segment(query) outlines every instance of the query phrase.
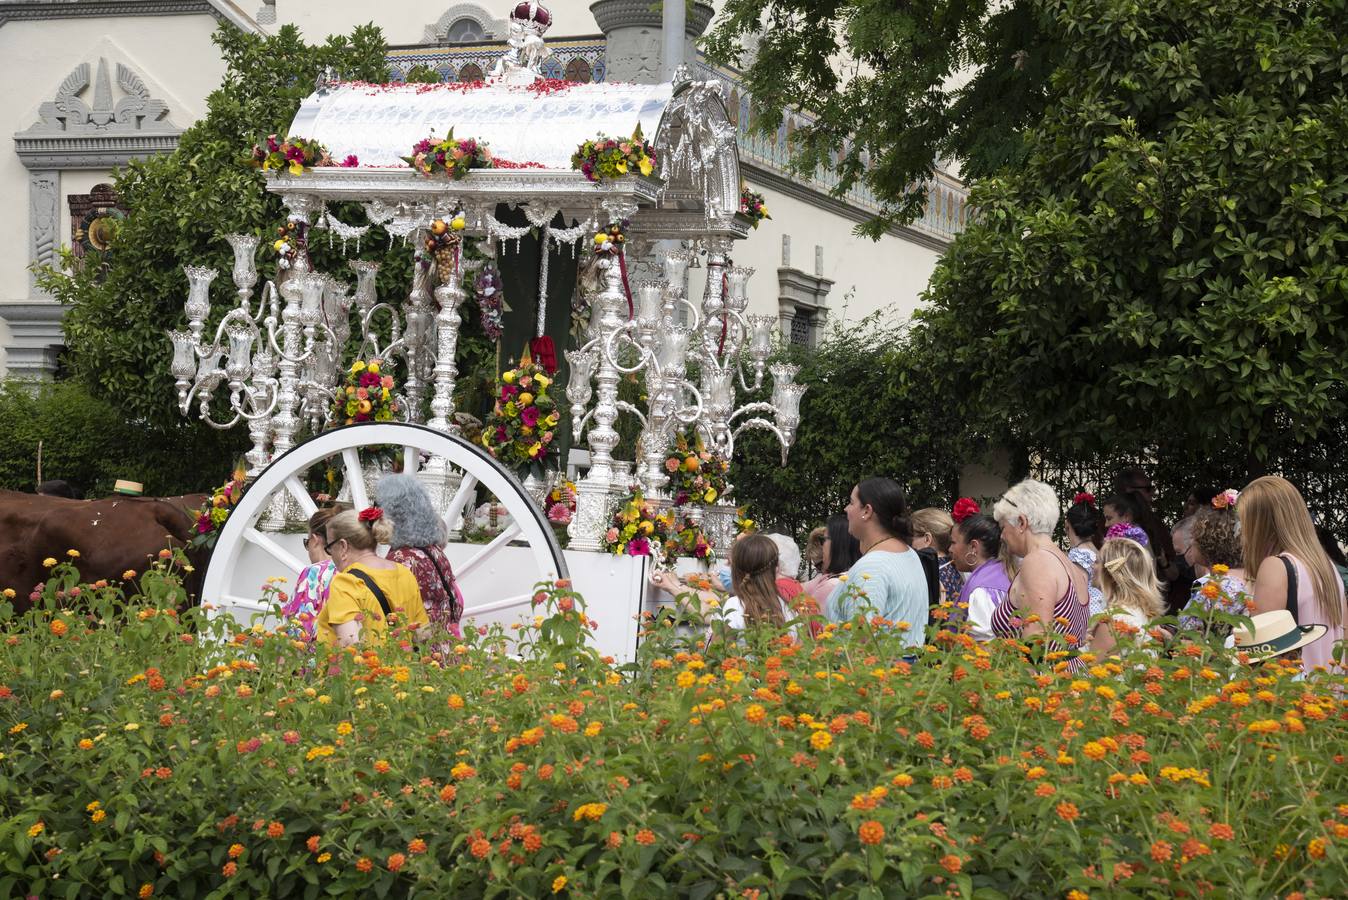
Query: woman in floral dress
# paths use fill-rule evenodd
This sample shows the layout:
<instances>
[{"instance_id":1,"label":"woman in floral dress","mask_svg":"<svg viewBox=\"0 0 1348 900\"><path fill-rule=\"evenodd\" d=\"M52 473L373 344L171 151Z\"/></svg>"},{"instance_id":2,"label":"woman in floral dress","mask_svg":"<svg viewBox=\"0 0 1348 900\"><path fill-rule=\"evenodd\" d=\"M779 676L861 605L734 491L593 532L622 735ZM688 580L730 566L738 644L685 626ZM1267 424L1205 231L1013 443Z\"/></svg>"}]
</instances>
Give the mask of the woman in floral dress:
<instances>
[{"instance_id":1,"label":"woman in floral dress","mask_svg":"<svg viewBox=\"0 0 1348 900\"><path fill-rule=\"evenodd\" d=\"M443 551L446 536L443 521L437 513L425 488L413 475L392 475L380 480L376 490L378 501L392 525L393 533L387 558L409 568L417 580L433 632L430 642L432 650L444 651L461 636L459 623L463 613L464 602L450 563Z\"/></svg>"},{"instance_id":2,"label":"woman in floral dress","mask_svg":"<svg viewBox=\"0 0 1348 900\"><path fill-rule=\"evenodd\" d=\"M308 534L303 541L311 563L299 572L293 594L283 605L282 614L292 637L298 640L314 641L316 620L328 598L329 588L337 569L325 549L325 533L327 524L340 510L336 508L323 508L312 514L308 523Z\"/></svg>"}]
</instances>

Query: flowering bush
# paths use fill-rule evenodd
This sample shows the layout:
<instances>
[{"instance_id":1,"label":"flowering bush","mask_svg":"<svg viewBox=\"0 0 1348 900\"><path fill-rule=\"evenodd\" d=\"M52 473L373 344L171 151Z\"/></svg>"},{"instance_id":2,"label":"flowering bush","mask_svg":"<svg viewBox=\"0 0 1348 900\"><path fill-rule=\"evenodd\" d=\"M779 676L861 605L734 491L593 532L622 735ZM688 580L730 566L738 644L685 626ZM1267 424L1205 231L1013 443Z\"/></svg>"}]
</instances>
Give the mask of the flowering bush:
<instances>
[{"instance_id":1,"label":"flowering bush","mask_svg":"<svg viewBox=\"0 0 1348 900\"><path fill-rule=\"evenodd\" d=\"M284 169L292 175L301 175L310 167L340 167L351 168L359 165L356 155L348 155L340 162L334 161L326 147L316 141L304 138L292 137L283 140L273 134L268 136L262 144L254 145L245 163L264 171Z\"/></svg>"},{"instance_id":2,"label":"flowering bush","mask_svg":"<svg viewBox=\"0 0 1348 900\"><path fill-rule=\"evenodd\" d=\"M670 529L673 523L673 513L667 510L657 512L655 507L645 501L638 490L619 506L605 535L603 549L616 555L641 556L658 556L670 539Z\"/></svg>"},{"instance_id":3,"label":"flowering bush","mask_svg":"<svg viewBox=\"0 0 1348 900\"><path fill-rule=\"evenodd\" d=\"M526 354L518 367L502 372L498 386L498 398L484 425L481 440L484 447L502 464L514 469L523 477L530 473L543 477L546 460L555 453L554 438L560 415L548 390L553 382L542 367L534 364Z\"/></svg>"},{"instance_id":4,"label":"flowering bush","mask_svg":"<svg viewBox=\"0 0 1348 900\"><path fill-rule=\"evenodd\" d=\"M675 442L666 455L665 468L670 480L669 489L676 505L684 505L690 503L709 504L725 497L728 487L729 460L707 449L700 435L695 435L691 441L686 434L682 432L676 435Z\"/></svg>"},{"instance_id":5,"label":"flowering bush","mask_svg":"<svg viewBox=\"0 0 1348 900\"><path fill-rule=\"evenodd\" d=\"M245 467L240 462L235 468L229 480L214 490L208 503L197 511L194 533L189 545L195 548L213 548L229 516L245 491L247 475Z\"/></svg>"},{"instance_id":6,"label":"flowering bush","mask_svg":"<svg viewBox=\"0 0 1348 900\"><path fill-rule=\"evenodd\" d=\"M865 620L824 628L816 640L763 630L703 648L701 630L649 624L629 672L620 672L584 644L591 627L580 598L564 583L539 587L537 618L512 634L467 628L449 663L393 645L320 653L284 635L177 610L184 594L172 558L141 576L137 589L81 584L72 564L56 564L36 608L17 619L0 603L0 841L6 861L0 887L6 895L289 896L313 895L688 896L1174 896L1348 896L1348 770L1343 679L1295 680L1280 666L1251 669L1212 646L1180 644L1171 658L1125 648L1126 658L1093 660L1079 675L1027 666L1019 646L940 631L910 663L895 625Z\"/></svg>"},{"instance_id":7,"label":"flowering bush","mask_svg":"<svg viewBox=\"0 0 1348 900\"><path fill-rule=\"evenodd\" d=\"M381 372L382 360L373 359L369 361L356 360L349 370L343 384L337 391L335 403L335 420L349 424L372 421L390 421L397 410L397 403L393 398L394 380L392 376Z\"/></svg>"},{"instance_id":8,"label":"flowering bush","mask_svg":"<svg viewBox=\"0 0 1348 900\"><path fill-rule=\"evenodd\" d=\"M446 137L438 142L432 137L424 138L413 147L412 156L401 157L419 173L428 176L438 173L444 173L454 180L460 180L473 169L494 168L494 161L489 147L471 138L461 140L454 138L452 128Z\"/></svg>"},{"instance_id":9,"label":"flowering bush","mask_svg":"<svg viewBox=\"0 0 1348 900\"><path fill-rule=\"evenodd\" d=\"M746 186L742 186L741 193L739 212L750 219L753 228L757 228L760 222L771 217L767 210L765 200L762 194L751 190Z\"/></svg>"},{"instance_id":10,"label":"flowering bush","mask_svg":"<svg viewBox=\"0 0 1348 900\"><path fill-rule=\"evenodd\" d=\"M629 139L615 139L600 135L581 144L571 158L572 169L581 171L590 182L597 182L639 173L643 176L651 176L657 163L656 152L650 143L644 140L639 124Z\"/></svg>"}]
</instances>

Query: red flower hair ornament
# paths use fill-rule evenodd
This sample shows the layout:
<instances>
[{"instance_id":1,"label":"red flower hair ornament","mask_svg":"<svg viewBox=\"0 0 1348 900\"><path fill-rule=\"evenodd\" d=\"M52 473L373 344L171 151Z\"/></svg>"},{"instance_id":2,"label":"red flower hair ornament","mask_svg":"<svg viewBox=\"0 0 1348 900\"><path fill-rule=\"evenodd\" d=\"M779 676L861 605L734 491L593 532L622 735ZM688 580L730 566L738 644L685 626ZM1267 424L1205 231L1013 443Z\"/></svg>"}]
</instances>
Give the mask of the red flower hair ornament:
<instances>
[{"instance_id":1,"label":"red flower hair ornament","mask_svg":"<svg viewBox=\"0 0 1348 900\"><path fill-rule=\"evenodd\" d=\"M360 521L367 524L371 524L382 519L383 515L382 509L372 506L364 509L359 512L358 517Z\"/></svg>"},{"instance_id":2,"label":"red flower hair ornament","mask_svg":"<svg viewBox=\"0 0 1348 900\"><path fill-rule=\"evenodd\" d=\"M1083 491L1075 494L1073 498L1073 505L1080 503L1084 503L1088 506L1093 507L1095 503L1095 498L1093 494L1089 492Z\"/></svg>"},{"instance_id":3,"label":"red flower hair ornament","mask_svg":"<svg viewBox=\"0 0 1348 900\"><path fill-rule=\"evenodd\" d=\"M957 500L952 511L952 519L957 523L961 523L967 519L980 513L981 509L978 503L971 498L964 497Z\"/></svg>"}]
</instances>

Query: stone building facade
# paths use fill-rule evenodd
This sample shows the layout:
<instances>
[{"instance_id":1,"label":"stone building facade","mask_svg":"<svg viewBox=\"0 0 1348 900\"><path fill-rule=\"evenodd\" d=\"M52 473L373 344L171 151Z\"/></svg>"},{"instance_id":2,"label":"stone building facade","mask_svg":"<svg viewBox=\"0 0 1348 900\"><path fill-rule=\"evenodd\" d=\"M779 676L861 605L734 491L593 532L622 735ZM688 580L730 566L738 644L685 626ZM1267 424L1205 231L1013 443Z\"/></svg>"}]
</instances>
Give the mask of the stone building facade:
<instances>
[{"instance_id":1,"label":"stone building facade","mask_svg":"<svg viewBox=\"0 0 1348 900\"><path fill-rule=\"evenodd\" d=\"M105 218L121 214L109 189L114 169L130 160L173 150L181 131L205 113L206 97L219 83L225 67L210 37L221 22L263 33L294 23L311 42L373 20L387 35L392 78L400 81L416 65L431 67L444 81L479 79L505 49L505 2L447 2L437 11L423 2L388 0L376 5L346 0L0 0L0 75L9 89L0 97L0 129L12 137L12 152L0 151L0 351L0 370L14 377L48 377L57 370L64 310L39 290L30 267L55 261L60 247L96 243ZM849 321L882 309L902 318L914 310L939 255L964 222L966 193L957 177L937 175L923 219L872 242L852 233L878 207L863 189L833 197L836 176L826 171L801 179L788 170L790 136L805 120L794 112L772 136L750 132L750 102L733 71L706 65L693 44L714 17L715 7L700 1L688 6L684 56L701 78L721 79L739 135L745 183L765 196L771 215L738 250L735 262L757 270L750 284L750 312L778 314L785 339L809 343L828 319ZM656 81L662 70L661 7L646 0L555 0L546 75L574 81Z\"/></svg>"}]
</instances>

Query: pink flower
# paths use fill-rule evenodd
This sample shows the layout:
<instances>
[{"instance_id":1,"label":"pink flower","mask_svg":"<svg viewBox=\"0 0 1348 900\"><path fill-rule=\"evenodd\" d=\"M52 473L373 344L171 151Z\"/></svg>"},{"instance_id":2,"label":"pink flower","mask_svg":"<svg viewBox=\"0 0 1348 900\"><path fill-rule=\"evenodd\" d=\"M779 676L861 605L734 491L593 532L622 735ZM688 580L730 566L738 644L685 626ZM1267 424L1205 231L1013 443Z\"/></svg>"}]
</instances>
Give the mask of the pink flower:
<instances>
[{"instance_id":1,"label":"pink flower","mask_svg":"<svg viewBox=\"0 0 1348 900\"><path fill-rule=\"evenodd\" d=\"M353 168L359 165L358 159L356 155L349 155L341 162L341 167Z\"/></svg>"},{"instance_id":2,"label":"pink flower","mask_svg":"<svg viewBox=\"0 0 1348 900\"><path fill-rule=\"evenodd\" d=\"M520 419L522 424L528 427L533 427L537 424L539 417L539 412L536 406L529 406L520 411Z\"/></svg>"},{"instance_id":3,"label":"pink flower","mask_svg":"<svg viewBox=\"0 0 1348 900\"><path fill-rule=\"evenodd\" d=\"M570 522L571 518L571 513L566 505L559 503L552 506L549 510L547 515L550 521L559 524L566 524Z\"/></svg>"},{"instance_id":4,"label":"pink flower","mask_svg":"<svg viewBox=\"0 0 1348 900\"><path fill-rule=\"evenodd\" d=\"M628 542L627 549L627 555L632 556L643 556L650 555L650 546L648 540L644 537L636 537Z\"/></svg>"},{"instance_id":5,"label":"pink flower","mask_svg":"<svg viewBox=\"0 0 1348 900\"><path fill-rule=\"evenodd\" d=\"M617 541L619 534L617 527L610 527L606 533L606 541L612 543Z\"/></svg>"},{"instance_id":6,"label":"pink flower","mask_svg":"<svg viewBox=\"0 0 1348 900\"><path fill-rule=\"evenodd\" d=\"M356 397L361 400L365 400L368 399L368 390L363 387L359 387L356 392Z\"/></svg>"},{"instance_id":7,"label":"pink flower","mask_svg":"<svg viewBox=\"0 0 1348 900\"><path fill-rule=\"evenodd\" d=\"M528 388L532 383L532 378L526 375L519 379L519 384L521 388Z\"/></svg>"},{"instance_id":8,"label":"pink flower","mask_svg":"<svg viewBox=\"0 0 1348 900\"><path fill-rule=\"evenodd\" d=\"M669 473L677 472L680 467L680 463L677 458L671 458L666 459L665 467Z\"/></svg>"},{"instance_id":9,"label":"pink flower","mask_svg":"<svg viewBox=\"0 0 1348 900\"><path fill-rule=\"evenodd\" d=\"M380 382L382 387L391 390L394 385L394 378L390 375L383 375Z\"/></svg>"}]
</instances>

